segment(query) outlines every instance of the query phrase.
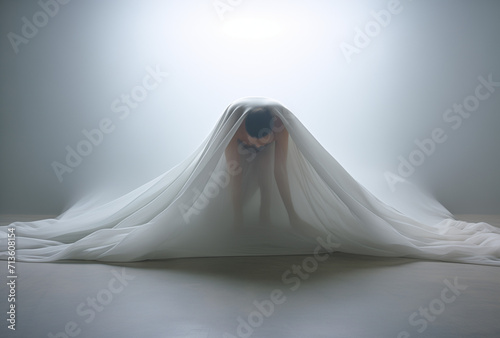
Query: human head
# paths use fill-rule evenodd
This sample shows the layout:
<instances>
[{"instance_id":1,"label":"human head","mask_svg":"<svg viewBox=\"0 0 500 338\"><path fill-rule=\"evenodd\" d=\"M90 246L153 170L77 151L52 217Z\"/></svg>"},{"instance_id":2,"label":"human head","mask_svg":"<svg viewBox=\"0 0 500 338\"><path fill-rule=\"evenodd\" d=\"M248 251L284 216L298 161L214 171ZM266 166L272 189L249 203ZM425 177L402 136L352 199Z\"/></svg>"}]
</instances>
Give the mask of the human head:
<instances>
[{"instance_id":1,"label":"human head","mask_svg":"<svg viewBox=\"0 0 500 338\"><path fill-rule=\"evenodd\" d=\"M273 138L273 133L272 129L273 117L269 108L265 107L259 107L253 109L249 111L245 120L245 129L248 135L249 142L255 145L260 146L267 144L271 142Z\"/></svg>"}]
</instances>

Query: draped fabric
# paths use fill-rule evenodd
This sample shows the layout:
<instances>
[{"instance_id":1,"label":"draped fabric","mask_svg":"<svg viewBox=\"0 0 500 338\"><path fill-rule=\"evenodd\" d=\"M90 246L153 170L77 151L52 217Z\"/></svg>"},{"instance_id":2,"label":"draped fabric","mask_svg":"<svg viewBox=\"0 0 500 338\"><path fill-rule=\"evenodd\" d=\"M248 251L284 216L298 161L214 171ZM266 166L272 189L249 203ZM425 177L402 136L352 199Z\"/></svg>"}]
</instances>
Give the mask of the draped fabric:
<instances>
[{"instance_id":1,"label":"draped fabric","mask_svg":"<svg viewBox=\"0 0 500 338\"><path fill-rule=\"evenodd\" d=\"M146 184L117 199L101 205L79 204L57 218L30 222L15 222L0 229L0 259L9 257L7 236L8 228L14 228L16 236L16 260L21 261L91 260L108 261L133 261L187 257L305 254L338 251L357 254L396 257L408 257L455 262L500 265L500 229L486 223L468 223L456 220L435 200L420 194L397 210L377 198L353 178L321 145L289 110L278 102L264 98L243 98L232 103L225 111L210 134L196 151L180 164ZM299 216L315 230L316 235L308 236L297 232L290 226L288 216L274 177L273 162L274 142L257 153L248 149L240 152L239 166L228 165L224 152L232 137L251 109L260 106L269 107L274 115L280 118L289 133L289 141L286 166L293 204ZM234 225L230 183L231 176L241 171L242 176L244 224ZM264 224L259 221L260 196L258 181L270 184L271 221Z\"/></svg>"}]
</instances>

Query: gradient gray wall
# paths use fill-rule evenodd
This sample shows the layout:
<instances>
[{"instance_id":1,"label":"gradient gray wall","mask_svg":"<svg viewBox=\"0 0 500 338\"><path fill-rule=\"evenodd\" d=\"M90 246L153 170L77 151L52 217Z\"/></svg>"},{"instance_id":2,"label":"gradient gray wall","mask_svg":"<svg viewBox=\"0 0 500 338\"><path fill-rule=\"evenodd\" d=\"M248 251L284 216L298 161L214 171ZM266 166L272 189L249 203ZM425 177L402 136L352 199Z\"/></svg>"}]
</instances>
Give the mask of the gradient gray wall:
<instances>
[{"instance_id":1,"label":"gradient gray wall","mask_svg":"<svg viewBox=\"0 0 500 338\"><path fill-rule=\"evenodd\" d=\"M330 1L212 0L170 1L148 0L25 1L5 0L0 3L1 46L0 57L0 213L34 213L57 214L85 195L100 191L108 198L122 194L157 176L188 156L206 137L227 105L235 99L245 96L268 96L279 100L289 107L341 164L368 187L389 186L387 178L393 179L393 188L398 189L397 177L404 177L430 191L454 213L498 213L500 202L500 132L500 84L483 85L484 81L500 82L500 1ZM223 30L226 24L243 19L261 18L279 26L281 35L254 40L228 36ZM83 155L80 160L67 154L78 148ZM422 141L427 148L421 151L415 140ZM413 168L401 167L406 160ZM59 177L53 168L59 164ZM131 102L121 95L132 95Z\"/></svg>"}]
</instances>

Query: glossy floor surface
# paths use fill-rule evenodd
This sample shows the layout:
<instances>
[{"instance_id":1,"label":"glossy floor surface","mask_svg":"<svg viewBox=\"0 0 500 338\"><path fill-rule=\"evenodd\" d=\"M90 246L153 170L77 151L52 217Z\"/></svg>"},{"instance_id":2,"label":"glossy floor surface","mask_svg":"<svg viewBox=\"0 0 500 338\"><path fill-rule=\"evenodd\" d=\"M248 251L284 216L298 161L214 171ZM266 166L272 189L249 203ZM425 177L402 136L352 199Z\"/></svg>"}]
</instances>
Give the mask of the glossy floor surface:
<instances>
[{"instance_id":1,"label":"glossy floor surface","mask_svg":"<svg viewBox=\"0 0 500 338\"><path fill-rule=\"evenodd\" d=\"M87 337L92 338L113 337L176 337L202 338L225 337L384 337L500 337L500 267L416 260L403 258L382 258L336 253L319 258L308 256L197 258L120 264L84 263L16 263L17 277L15 284L16 312L15 331L8 329L8 307L7 262L1 261L0 305L3 313L0 328L0 337ZM465 220L477 221L484 220L500 226L500 216L460 216ZM2 225L9 222L9 217L2 217Z\"/></svg>"}]
</instances>

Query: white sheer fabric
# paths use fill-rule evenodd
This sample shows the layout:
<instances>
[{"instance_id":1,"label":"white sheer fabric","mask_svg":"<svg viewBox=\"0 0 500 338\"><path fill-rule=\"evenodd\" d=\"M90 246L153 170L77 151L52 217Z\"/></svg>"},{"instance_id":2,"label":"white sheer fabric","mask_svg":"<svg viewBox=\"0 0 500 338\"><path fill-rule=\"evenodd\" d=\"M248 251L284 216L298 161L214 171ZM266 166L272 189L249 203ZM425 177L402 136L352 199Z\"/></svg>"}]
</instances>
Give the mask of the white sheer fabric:
<instances>
[{"instance_id":1,"label":"white sheer fabric","mask_svg":"<svg viewBox=\"0 0 500 338\"><path fill-rule=\"evenodd\" d=\"M110 261L131 261L185 257L300 254L334 250L350 253L383 256L397 256L479 264L500 265L500 229L485 223L467 223L455 220L436 200L418 195L418 200L398 206L399 211L381 201L350 176L342 167L318 142L287 108L275 101L264 98L245 98L236 101L228 107L214 129L200 147L187 159L166 173L118 199L100 206L76 206L57 218L32 222L16 222L1 228L1 259L8 259L6 229L15 227L17 243L16 259L20 261L51 261L72 259ZM321 233L321 238L309 238L291 231L287 214L274 179L271 160L266 167L261 165L264 158L275 152L273 144L259 153L241 152L241 168L228 167L223 152L250 109L263 105L268 106L283 122L290 135L287 162L288 175L293 203L299 215ZM229 183L230 176L239 168L243 169L243 183L245 223L241 231L235 231ZM271 224L259 224L260 196L257 183L260 175L271 183Z\"/></svg>"}]
</instances>

